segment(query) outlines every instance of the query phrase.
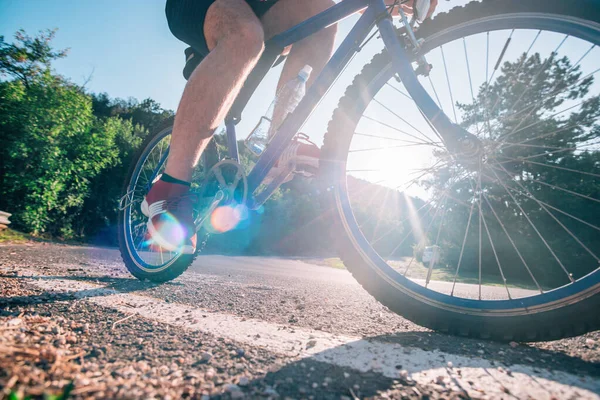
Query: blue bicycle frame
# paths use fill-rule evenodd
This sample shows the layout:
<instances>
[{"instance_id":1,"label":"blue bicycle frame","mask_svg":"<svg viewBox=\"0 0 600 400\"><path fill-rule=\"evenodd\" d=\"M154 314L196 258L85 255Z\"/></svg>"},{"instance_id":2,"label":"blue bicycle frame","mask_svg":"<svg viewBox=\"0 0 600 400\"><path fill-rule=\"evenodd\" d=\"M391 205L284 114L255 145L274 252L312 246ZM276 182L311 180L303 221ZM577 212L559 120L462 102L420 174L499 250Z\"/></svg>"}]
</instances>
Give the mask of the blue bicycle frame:
<instances>
[{"instance_id":1,"label":"blue bicycle frame","mask_svg":"<svg viewBox=\"0 0 600 400\"><path fill-rule=\"evenodd\" d=\"M443 113L419 82L413 68L409 54L401 44L384 0L344 0L325 11L274 37L266 43L264 52L233 105L225 121L229 158L239 161L235 124L240 120L241 112L258 85L275 62L285 47L301 40L361 10L366 8L363 14L309 89L305 96L296 108L286 119L258 160L248 177L248 193L254 193L276 161L308 118L320 100L356 52L360 51L360 46L374 26L378 28L395 70L409 93L418 105L422 113L443 138L460 135L462 130L452 123L448 117Z\"/></svg>"}]
</instances>

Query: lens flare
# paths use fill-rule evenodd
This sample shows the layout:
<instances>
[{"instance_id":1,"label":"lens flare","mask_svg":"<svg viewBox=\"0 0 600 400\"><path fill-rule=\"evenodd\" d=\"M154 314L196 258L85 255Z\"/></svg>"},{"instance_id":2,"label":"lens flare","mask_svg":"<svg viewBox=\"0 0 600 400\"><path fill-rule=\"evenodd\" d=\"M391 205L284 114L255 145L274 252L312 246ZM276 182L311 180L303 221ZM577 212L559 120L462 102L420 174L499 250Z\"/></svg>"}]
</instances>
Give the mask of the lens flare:
<instances>
[{"instance_id":1,"label":"lens flare","mask_svg":"<svg viewBox=\"0 0 600 400\"><path fill-rule=\"evenodd\" d=\"M213 229L217 232L222 233L227 232L236 228L240 222L248 218L248 211L246 207L242 205L233 206L228 205L224 206L221 206L215 209L211 215L210 221Z\"/></svg>"},{"instance_id":2,"label":"lens flare","mask_svg":"<svg viewBox=\"0 0 600 400\"><path fill-rule=\"evenodd\" d=\"M178 222L176 218L169 213L165 213L162 217L162 220L159 226L157 227L155 232L151 232L153 241L161 247L169 251L175 251L182 245L186 238L186 232L182 225Z\"/></svg>"}]
</instances>

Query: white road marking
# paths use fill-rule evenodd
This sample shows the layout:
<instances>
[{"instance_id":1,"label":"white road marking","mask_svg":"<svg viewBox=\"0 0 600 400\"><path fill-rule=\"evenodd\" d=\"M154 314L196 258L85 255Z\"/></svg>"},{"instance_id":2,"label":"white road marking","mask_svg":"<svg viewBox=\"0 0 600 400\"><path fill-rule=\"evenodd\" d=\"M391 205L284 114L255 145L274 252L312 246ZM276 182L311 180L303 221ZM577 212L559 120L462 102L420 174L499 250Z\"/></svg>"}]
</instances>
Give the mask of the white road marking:
<instances>
[{"instance_id":1,"label":"white road marking","mask_svg":"<svg viewBox=\"0 0 600 400\"><path fill-rule=\"evenodd\" d=\"M215 336L227 338L243 344L265 348L273 352L288 356L293 360L307 357L342 367L348 367L362 372L373 371L391 378L399 378L397 366L408 371L411 378L422 384L440 384L458 391L466 391L471 397L552 399L557 398L579 398L600 399L600 379L578 376L560 371L554 371L518 364L510 366L510 373L480 357L471 357L402 346L397 344L366 340L356 337L338 335L301 328L292 328L255 319L247 319L224 313L217 313L176 303L166 303L161 300L136 294L124 293L86 282L63 279L47 278L32 270L22 270L24 274L40 277L33 284L43 289L62 292L73 292L75 296L99 305L185 329L207 332ZM447 365L448 361L453 363L451 369Z\"/></svg>"}]
</instances>

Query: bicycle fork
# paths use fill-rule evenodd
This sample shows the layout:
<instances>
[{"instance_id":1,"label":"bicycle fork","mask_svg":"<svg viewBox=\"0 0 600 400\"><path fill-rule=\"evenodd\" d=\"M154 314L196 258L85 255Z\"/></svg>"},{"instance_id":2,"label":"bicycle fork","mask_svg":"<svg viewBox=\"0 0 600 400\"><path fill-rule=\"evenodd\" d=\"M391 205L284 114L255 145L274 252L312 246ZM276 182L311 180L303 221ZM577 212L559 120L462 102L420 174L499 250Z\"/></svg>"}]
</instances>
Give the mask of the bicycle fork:
<instances>
[{"instance_id":1,"label":"bicycle fork","mask_svg":"<svg viewBox=\"0 0 600 400\"><path fill-rule=\"evenodd\" d=\"M480 156L482 147L480 140L475 136L451 121L446 114L442 111L420 83L411 63L411 58L398 39L395 29L390 18L383 18L377 21L377 25L386 48L391 57L393 67L410 95L418 106L422 114L427 120L451 154L472 160ZM414 34L412 27L403 11L399 9L404 25L413 48L417 51L420 46ZM382 0L372 0L371 5L378 14L386 11L385 5ZM419 69L424 69L427 74L430 67L423 56L418 56Z\"/></svg>"}]
</instances>

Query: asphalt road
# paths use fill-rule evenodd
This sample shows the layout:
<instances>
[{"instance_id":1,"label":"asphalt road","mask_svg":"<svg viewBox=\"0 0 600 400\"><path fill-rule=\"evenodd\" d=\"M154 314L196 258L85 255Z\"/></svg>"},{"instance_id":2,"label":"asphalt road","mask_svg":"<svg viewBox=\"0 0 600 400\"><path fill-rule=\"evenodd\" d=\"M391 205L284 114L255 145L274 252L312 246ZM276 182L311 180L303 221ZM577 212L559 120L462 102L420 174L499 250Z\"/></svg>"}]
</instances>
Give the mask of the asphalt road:
<instances>
[{"instance_id":1,"label":"asphalt road","mask_svg":"<svg viewBox=\"0 0 600 400\"><path fill-rule=\"evenodd\" d=\"M278 258L203 256L177 281L159 286L136 281L128 275L116 250L109 249L35 244L27 246L0 246L0 332L17 332L16 328L3 330L2 324L18 318L27 339L41 335L33 326L38 316L48 318L49 330L65 337L64 350L61 337L44 339L65 352L79 350L80 359L75 358L76 388L81 396L133 398L159 397L252 398L422 398L600 398L600 335L596 332L581 337L546 343L520 344L497 343L440 335L420 327L382 307L356 283L347 271ZM0 366L0 386L10 383L11 376L34 373L24 367L18 370ZM477 285L458 284L455 294L474 298L479 291ZM13 340L13 349L24 345L19 336L0 337L0 358L7 350L1 346ZM492 298L506 294L503 287L486 287L484 291ZM33 390L35 385L19 378L10 386ZM448 291L448 283L432 282L433 289Z\"/></svg>"}]
</instances>

